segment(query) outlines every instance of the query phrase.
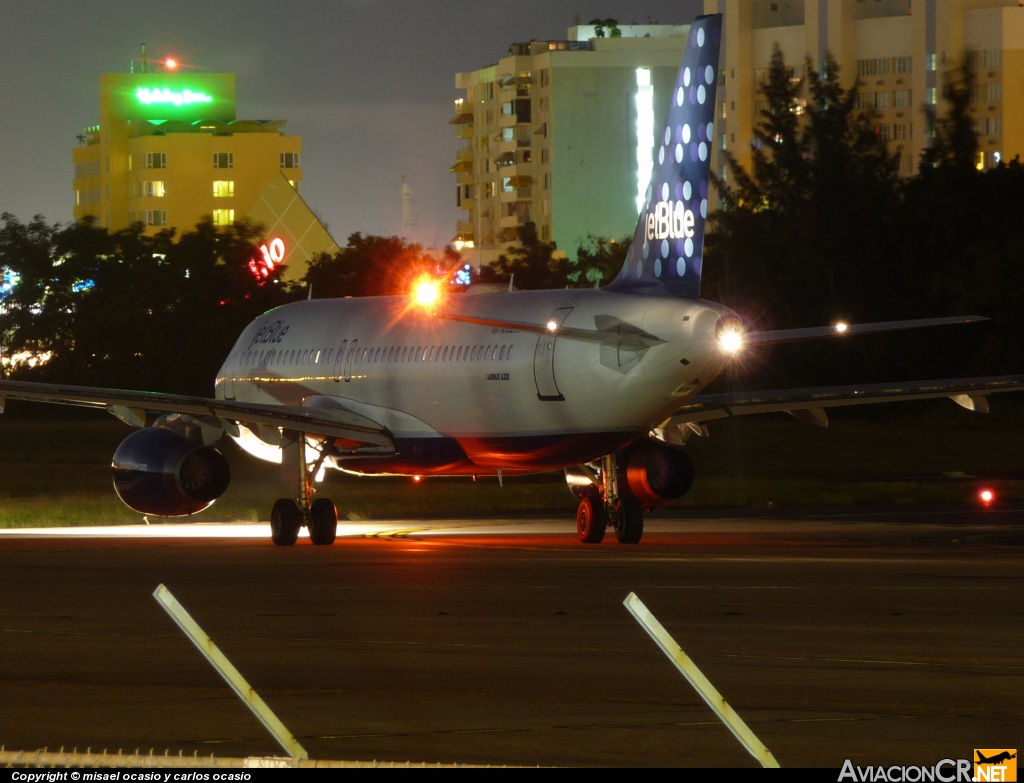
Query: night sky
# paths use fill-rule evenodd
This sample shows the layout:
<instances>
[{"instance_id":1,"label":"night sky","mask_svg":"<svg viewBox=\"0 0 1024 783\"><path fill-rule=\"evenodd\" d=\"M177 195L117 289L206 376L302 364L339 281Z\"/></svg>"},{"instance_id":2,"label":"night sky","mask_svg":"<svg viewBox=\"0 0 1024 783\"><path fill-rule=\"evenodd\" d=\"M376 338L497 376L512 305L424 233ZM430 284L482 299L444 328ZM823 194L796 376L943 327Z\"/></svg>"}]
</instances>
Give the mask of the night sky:
<instances>
[{"instance_id":1,"label":"night sky","mask_svg":"<svg viewBox=\"0 0 1024 783\"><path fill-rule=\"evenodd\" d=\"M600 0L596 3L549 0L416 2L394 0L197 2L103 1L90 3L37 0L0 0L0 209L26 221L36 214L61 223L72 219L72 147L81 128L98 122L98 75L125 71L145 41L149 57L174 55L205 70L237 73L238 118L288 120L286 132L303 137L303 195L341 244L351 232L397 233L400 225L400 175L404 173L414 192L420 226L418 240L441 245L452 237L459 213L454 206L454 176L448 172L459 144L452 129L455 72L480 69L506 55L510 43L535 39L564 39L567 27L596 18L614 17L621 23L688 23L703 6L702 0Z\"/></svg>"}]
</instances>

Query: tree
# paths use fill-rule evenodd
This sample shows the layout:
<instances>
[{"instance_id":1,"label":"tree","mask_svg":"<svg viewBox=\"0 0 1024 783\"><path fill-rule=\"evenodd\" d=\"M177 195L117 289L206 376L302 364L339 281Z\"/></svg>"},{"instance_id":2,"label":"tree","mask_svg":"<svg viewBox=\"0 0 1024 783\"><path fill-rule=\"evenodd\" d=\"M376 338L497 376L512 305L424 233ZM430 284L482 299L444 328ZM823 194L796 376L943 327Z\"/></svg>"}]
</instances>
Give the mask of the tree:
<instances>
[{"instance_id":1,"label":"tree","mask_svg":"<svg viewBox=\"0 0 1024 783\"><path fill-rule=\"evenodd\" d=\"M516 287L522 289L543 289L562 288L567 285L569 275L572 271L571 264L565 257L556 255L557 245L553 242L544 242L537 236L536 225L532 222L528 222L518 228L519 244L508 247L489 268L485 266L481 271L481 280L485 282L504 282L511 279Z\"/></svg>"},{"instance_id":2,"label":"tree","mask_svg":"<svg viewBox=\"0 0 1024 783\"><path fill-rule=\"evenodd\" d=\"M588 235L586 239L577 249L577 256L572 270L566 276L571 287L592 287L596 284L605 285L613 280L624 264L631 242L631 237L619 241Z\"/></svg>"},{"instance_id":3,"label":"tree","mask_svg":"<svg viewBox=\"0 0 1024 783\"><path fill-rule=\"evenodd\" d=\"M0 309L0 334L6 354L48 359L33 366L23 363L10 367L12 376L45 381L134 388L210 395L215 374L242 329L256 316L299 295L278 280L278 271L263 285L250 274L247 263L255 253L256 228L246 225L216 230L208 220L176 240L173 229L148 237L139 225L113 233L84 221L63 226L49 225L38 215L26 226L7 213L0 218L0 266L17 274L19 283L5 296Z\"/></svg>"},{"instance_id":4,"label":"tree","mask_svg":"<svg viewBox=\"0 0 1024 783\"><path fill-rule=\"evenodd\" d=\"M459 263L459 255L447 247L441 254L427 252L419 245L395 236L388 237L362 234L357 232L349 236L347 245L333 255L321 254L311 260L303 282L311 287L316 298L355 296L397 295L408 293L413 281L421 275L441 276Z\"/></svg>"},{"instance_id":5,"label":"tree","mask_svg":"<svg viewBox=\"0 0 1024 783\"><path fill-rule=\"evenodd\" d=\"M807 65L807 102L800 101L801 85L776 48L761 94L767 103L757 127L750 171L743 169L731 155L726 158L733 184L717 181L725 208L716 215L708 246L709 263L705 273L708 290L723 301L757 312L766 325L785 326L827 322L838 317L867 318L883 310L874 283L886 274L885 260L893 210L899 199L897 156L888 151L874 110L858 110L856 88L844 89L839 78L839 67L830 55L820 74Z\"/></svg>"}]
</instances>

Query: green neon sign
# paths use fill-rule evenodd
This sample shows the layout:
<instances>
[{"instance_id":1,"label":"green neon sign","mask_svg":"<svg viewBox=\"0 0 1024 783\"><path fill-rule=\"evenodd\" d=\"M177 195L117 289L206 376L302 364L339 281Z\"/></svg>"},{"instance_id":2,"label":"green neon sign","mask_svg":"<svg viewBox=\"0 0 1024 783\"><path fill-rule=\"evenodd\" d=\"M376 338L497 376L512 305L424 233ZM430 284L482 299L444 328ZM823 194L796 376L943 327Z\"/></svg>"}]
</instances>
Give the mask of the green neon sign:
<instances>
[{"instance_id":1,"label":"green neon sign","mask_svg":"<svg viewBox=\"0 0 1024 783\"><path fill-rule=\"evenodd\" d=\"M185 89L180 91L171 90L167 88L149 88L141 87L136 90L135 96L138 101L144 105L167 104L178 106L183 106L195 104L205 104L212 103L213 99L210 95Z\"/></svg>"}]
</instances>

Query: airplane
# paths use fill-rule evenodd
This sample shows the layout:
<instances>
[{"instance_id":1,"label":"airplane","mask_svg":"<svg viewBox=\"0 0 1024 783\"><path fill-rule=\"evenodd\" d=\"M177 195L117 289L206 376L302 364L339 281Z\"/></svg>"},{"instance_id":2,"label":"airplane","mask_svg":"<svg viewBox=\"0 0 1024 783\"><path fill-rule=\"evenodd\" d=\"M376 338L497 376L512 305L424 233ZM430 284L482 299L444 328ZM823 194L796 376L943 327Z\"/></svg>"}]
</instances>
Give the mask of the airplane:
<instances>
[{"instance_id":1,"label":"airplane","mask_svg":"<svg viewBox=\"0 0 1024 783\"><path fill-rule=\"evenodd\" d=\"M976 751L978 758L976 763L981 764L999 764L1005 761L1016 758L1017 754L1004 751L997 754L990 758L985 757L980 751Z\"/></svg>"},{"instance_id":2,"label":"airplane","mask_svg":"<svg viewBox=\"0 0 1024 783\"><path fill-rule=\"evenodd\" d=\"M1024 375L711 395L699 393L737 357L756 346L985 320L972 316L750 332L732 309L700 298L700 290L722 16L697 17L690 30L665 123L657 131L655 164L629 252L619 275L605 288L517 291L510 285L478 284L461 293L441 293L435 284L419 283L409 296L303 300L273 309L246 326L218 372L213 398L0 380L0 411L4 398L105 409L136 429L119 445L112 459L115 490L125 504L146 516L185 516L207 509L229 486L231 470L216 445L225 434L254 457L279 464L290 493L271 508L270 531L274 545L293 545L304 525L314 546L333 544L337 533L337 509L331 500L313 494L326 469L364 475L451 476L508 476L562 470L578 504L577 534L582 543L597 544L613 528L620 543L637 544L643 533L644 515L687 493L696 471L684 448L687 438L720 417L785 411L813 424L825 424L827 407L948 397L970 410L987 411L987 395L1024 389Z\"/></svg>"}]
</instances>

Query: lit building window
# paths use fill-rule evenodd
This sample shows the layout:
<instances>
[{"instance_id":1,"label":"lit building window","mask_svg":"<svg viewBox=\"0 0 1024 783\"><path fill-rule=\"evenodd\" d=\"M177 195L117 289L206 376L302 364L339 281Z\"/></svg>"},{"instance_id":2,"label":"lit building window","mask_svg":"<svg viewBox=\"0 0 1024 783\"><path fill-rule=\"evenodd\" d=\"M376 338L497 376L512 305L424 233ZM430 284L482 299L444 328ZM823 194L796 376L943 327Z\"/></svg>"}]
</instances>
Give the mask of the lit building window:
<instances>
[{"instance_id":1,"label":"lit building window","mask_svg":"<svg viewBox=\"0 0 1024 783\"><path fill-rule=\"evenodd\" d=\"M147 181L139 184L141 185L141 197L165 197L165 181Z\"/></svg>"},{"instance_id":2,"label":"lit building window","mask_svg":"<svg viewBox=\"0 0 1024 783\"><path fill-rule=\"evenodd\" d=\"M289 180L289 184L294 188L296 192L299 192L299 186L300 184L298 180Z\"/></svg>"},{"instance_id":3,"label":"lit building window","mask_svg":"<svg viewBox=\"0 0 1024 783\"><path fill-rule=\"evenodd\" d=\"M937 104L937 87L930 87L926 89L926 103L933 105Z\"/></svg>"},{"instance_id":4,"label":"lit building window","mask_svg":"<svg viewBox=\"0 0 1024 783\"><path fill-rule=\"evenodd\" d=\"M234 196L234 181L213 181L213 197L217 198L232 197Z\"/></svg>"},{"instance_id":5,"label":"lit building window","mask_svg":"<svg viewBox=\"0 0 1024 783\"><path fill-rule=\"evenodd\" d=\"M234 164L234 158L233 153L223 153L213 153L213 167L222 169L233 168Z\"/></svg>"},{"instance_id":6,"label":"lit building window","mask_svg":"<svg viewBox=\"0 0 1024 783\"><path fill-rule=\"evenodd\" d=\"M300 154L290 152L288 153L280 153L280 168L300 168Z\"/></svg>"},{"instance_id":7,"label":"lit building window","mask_svg":"<svg viewBox=\"0 0 1024 783\"><path fill-rule=\"evenodd\" d=\"M162 227L167 225L167 214L166 210L148 210L144 213L146 217L145 222L147 226L155 226Z\"/></svg>"},{"instance_id":8,"label":"lit building window","mask_svg":"<svg viewBox=\"0 0 1024 783\"><path fill-rule=\"evenodd\" d=\"M215 209L213 212L213 224L216 226L229 226L234 224L234 209Z\"/></svg>"},{"instance_id":9,"label":"lit building window","mask_svg":"<svg viewBox=\"0 0 1024 783\"><path fill-rule=\"evenodd\" d=\"M654 127L653 88L651 81L651 70L647 68L637 68L636 73L637 90L635 99L637 114L636 122L637 140L636 156L637 164L637 188L636 205L638 212L642 211L651 177L653 165Z\"/></svg>"}]
</instances>

